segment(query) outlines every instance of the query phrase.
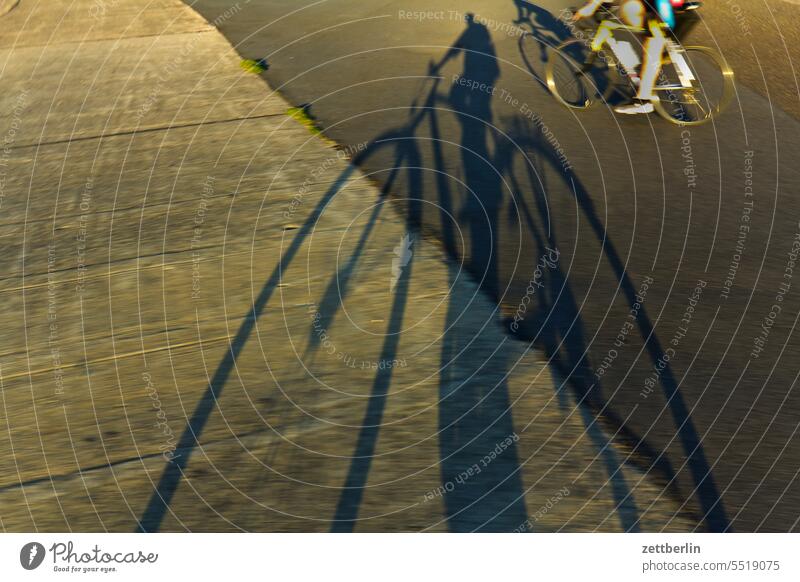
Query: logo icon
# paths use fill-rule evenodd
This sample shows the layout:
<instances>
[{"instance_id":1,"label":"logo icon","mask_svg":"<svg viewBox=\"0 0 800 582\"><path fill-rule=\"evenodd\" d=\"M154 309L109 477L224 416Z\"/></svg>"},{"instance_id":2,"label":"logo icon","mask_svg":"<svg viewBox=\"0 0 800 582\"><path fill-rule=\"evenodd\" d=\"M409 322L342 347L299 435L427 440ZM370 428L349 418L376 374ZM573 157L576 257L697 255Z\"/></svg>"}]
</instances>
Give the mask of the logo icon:
<instances>
[{"instance_id":1,"label":"logo icon","mask_svg":"<svg viewBox=\"0 0 800 582\"><path fill-rule=\"evenodd\" d=\"M413 254L411 250L411 246L415 240L407 233L401 240L399 244L393 249L395 256L392 260L392 274L390 286L390 290L393 292L402 274L404 267L407 266Z\"/></svg>"},{"instance_id":2,"label":"logo icon","mask_svg":"<svg viewBox=\"0 0 800 582\"><path fill-rule=\"evenodd\" d=\"M37 542L29 542L23 546L20 552L20 562L23 568L27 570L33 570L40 566L45 557L45 549L43 545Z\"/></svg>"}]
</instances>

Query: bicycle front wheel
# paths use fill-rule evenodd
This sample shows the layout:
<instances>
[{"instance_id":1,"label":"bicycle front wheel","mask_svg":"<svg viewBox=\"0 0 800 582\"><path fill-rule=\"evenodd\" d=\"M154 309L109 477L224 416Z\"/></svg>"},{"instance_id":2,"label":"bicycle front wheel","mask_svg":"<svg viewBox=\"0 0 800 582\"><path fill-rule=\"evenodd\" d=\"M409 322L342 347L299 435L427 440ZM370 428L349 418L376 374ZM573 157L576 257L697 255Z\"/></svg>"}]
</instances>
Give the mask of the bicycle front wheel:
<instances>
[{"instance_id":1,"label":"bicycle front wheel","mask_svg":"<svg viewBox=\"0 0 800 582\"><path fill-rule=\"evenodd\" d=\"M663 66L659 81L655 87L660 97L654 104L657 114L671 122L683 126L699 125L708 122L725 109L732 99L734 91L734 73L723 57L715 51L705 47L691 46L684 49L683 56L694 78L691 87L682 87L676 65L668 60Z\"/></svg>"},{"instance_id":2,"label":"bicycle front wheel","mask_svg":"<svg viewBox=\"0 0 800 582\"><path fill-rule=\"evenodd\" d=\"M590 107L598 100L605 99L612 89L610 75L611 71L609 65L599 56L595 54L579 39L570 39L559 45L548 60L545 72L548 90L561 104L574 109L584 109Z\"/></svg>"}]
</instances>

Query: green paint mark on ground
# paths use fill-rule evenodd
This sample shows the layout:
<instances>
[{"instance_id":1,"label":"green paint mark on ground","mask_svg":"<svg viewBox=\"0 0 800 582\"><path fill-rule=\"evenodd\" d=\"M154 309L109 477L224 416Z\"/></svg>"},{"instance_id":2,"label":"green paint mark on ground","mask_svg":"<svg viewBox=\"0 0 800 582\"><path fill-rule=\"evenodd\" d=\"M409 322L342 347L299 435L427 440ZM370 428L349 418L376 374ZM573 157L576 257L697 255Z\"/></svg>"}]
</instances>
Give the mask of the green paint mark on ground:
<instances>
[{"instance_id":1,"label":"green paint mark on ground","mask_svg":"<svg viewBox=\"0 0 800 582\"><path fill-rule=\"evenodd\" d=\"M321 129L314 118L308 113L306 108L300 107L291 107L286 111L287 115L299 122L309 130L313 134L324 138L324 136Z\"/></svg>"},{"instance_id":2,"label":"green paint mark on ground","mask_svg":"<svg viewBox=\"0 0 800 582\"><path fill-rule=\"evenodd\" d=\"M240 62L240 67L246 71L255 74L259 74L267 69L263 61L259 61L250 59L245 59Z\"/></svg>"}]
</instances>

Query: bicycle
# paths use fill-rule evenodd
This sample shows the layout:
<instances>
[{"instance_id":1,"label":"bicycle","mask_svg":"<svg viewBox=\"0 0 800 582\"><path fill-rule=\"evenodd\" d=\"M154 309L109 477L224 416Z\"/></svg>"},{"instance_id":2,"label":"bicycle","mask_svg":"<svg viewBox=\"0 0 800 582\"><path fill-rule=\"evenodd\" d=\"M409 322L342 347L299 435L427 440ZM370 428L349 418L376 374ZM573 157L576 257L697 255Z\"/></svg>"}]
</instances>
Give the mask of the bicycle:
<instances>
[{"instance_id":1,"label":"bicycle","mask_svg":"<svg viewBox=\"0 0 800 582\"><path fill-rule=\"evenodd\" d=\"M549 91L560 103L572 109L586 109L599 100L607 103L614 98L629 99L635 92L635 74L640 61L632 42L616 37L623 31L632 36L644 30L623 24L616 17L616 10L603 5L593 17L598 26L589 28L588 38L571 38L558 45L546 68L546 83ZM683 126L698 125L708 122L726 108L734 94L734 73L723 57L711 48L700 46L683 46L677 41L677 30L668 39L662 55L661 71L655 89L659 97L653 104L656 113L672 123ZM689 0L676 13L686 23L700 3ZM596 50L592 49L593 41L601 31L610 33L606 41Z\"/></svg>"}]
</instances>

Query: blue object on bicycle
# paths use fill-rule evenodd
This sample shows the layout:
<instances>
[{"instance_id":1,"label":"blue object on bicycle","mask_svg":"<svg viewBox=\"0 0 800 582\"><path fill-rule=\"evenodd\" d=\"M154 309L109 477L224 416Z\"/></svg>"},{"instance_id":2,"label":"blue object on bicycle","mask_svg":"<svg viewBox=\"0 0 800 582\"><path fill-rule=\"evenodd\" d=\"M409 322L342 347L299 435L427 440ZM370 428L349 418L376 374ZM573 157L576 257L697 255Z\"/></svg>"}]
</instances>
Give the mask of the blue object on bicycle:
<instances>
[{"instance_id":1,"label":"blue object on bicycle","mask_svg":"<svg viewBox=\"0 0 800 582\"><path fill-rule=\"evenodd\" d=\"M670 29L674 28L676 21L675 14L670 0L655 0L656 9L661 19Z\"/></svg>"}]
</instances>

